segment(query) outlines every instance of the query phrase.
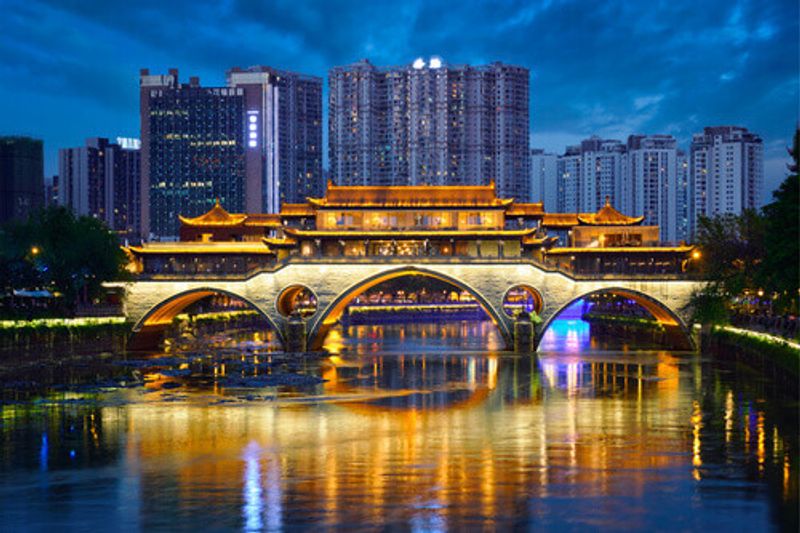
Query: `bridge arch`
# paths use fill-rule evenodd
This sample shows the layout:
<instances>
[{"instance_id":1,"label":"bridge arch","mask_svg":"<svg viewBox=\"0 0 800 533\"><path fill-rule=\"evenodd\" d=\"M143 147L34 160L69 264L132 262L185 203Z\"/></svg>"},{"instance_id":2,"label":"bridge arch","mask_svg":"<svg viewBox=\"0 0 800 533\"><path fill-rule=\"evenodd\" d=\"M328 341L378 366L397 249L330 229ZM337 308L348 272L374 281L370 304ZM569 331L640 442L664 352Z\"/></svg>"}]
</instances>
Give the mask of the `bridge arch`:
<instances>
[{"instance_id":1,"label":"bridge arch","mask_svg":"<svg viewBox=\"0 0 800 533\"><path fill-rule=\"evenodd\" d=\"M354 299L368 290L388 280L409 276L426 276L450 284L459 289L468 292L489 317L498 329L502 336L507 347L513 344L509 328L502 315L503 311L494 307L480 292L466 283L449 275L429 269L409 266L385 271L366 278L352 285L340 293L322 312L318 312L309 331L309 345L314 349L319 349L330 328L336 324L346 308Z\"/></svg>"},{"instance_id":2,"label":"bridge arch","mask_svg":"<svg viewBox=\"0 0 800 533\"><path fill-rule=\"evenodd\" d=\"M214 287L200 287L176 293L154 305L144 314L134 326L132 330L134 334L147 330L155 330L162 329L171 324L173 319L189 306L209 296L218 295L224 295L245 302L265 320L276 334L282 346L284 342L283 331L268 314L255 303L244 296L227 290Z\"/></svg>"},{"instance_id":3,"label":"bridge arch","mask_svg":"<svg viewBox=\"0 0 800 533\"><path fill-rule=\"evenodd\" d=\"M689 328L685 322L668 306L656 298L636 290L622 287L607 287L587 292L570 300L559 308L546 319L542 326L541 332L537 337L537 345L552 324L564 310L581 300L597 294L612 294L624 297L632 300L649 312L670 334L677 334L679 339L683 341L681 348L694 349L695 344Z\"/></svg>"}]
</instances>

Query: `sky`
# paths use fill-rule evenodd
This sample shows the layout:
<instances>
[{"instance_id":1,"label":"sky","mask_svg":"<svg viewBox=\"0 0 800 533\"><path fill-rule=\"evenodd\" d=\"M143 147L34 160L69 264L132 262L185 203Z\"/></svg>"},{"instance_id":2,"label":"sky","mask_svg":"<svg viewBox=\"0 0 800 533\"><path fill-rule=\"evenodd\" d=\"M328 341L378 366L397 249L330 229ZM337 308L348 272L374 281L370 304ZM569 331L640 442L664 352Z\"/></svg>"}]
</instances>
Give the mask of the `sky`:
<instances>
[{"instance_id":1,"label":"sky","mask_svg":"<svg viewBox=\"0 0 800 533\"><path fill-rule=\"evenodd\" d=\"M765 198L786 177L787 147L798 123L799 43L797 0L591 0L587 1L439 0L391 1L220 0L204 4L197 0L143 0L120 2L112 0L0 0L0 135L24 134L45 139L45 175L57 174L57 149L82 145L86 137L139 137L138 78L140 68L150 68L154 74L178 67L183 81L196 74L204 85L224 85L226 70L234 66L266 65L325 77L329 68L367 58L377 65L407 65L417 57L441 56L446 62L476 64L500 61L530 68L531 145L557 153L591 135L623 140L632 133L672 133L686 150L693 134L710 125L741 125L763 136L765 157Z\"/></svg>"}]
</instances>

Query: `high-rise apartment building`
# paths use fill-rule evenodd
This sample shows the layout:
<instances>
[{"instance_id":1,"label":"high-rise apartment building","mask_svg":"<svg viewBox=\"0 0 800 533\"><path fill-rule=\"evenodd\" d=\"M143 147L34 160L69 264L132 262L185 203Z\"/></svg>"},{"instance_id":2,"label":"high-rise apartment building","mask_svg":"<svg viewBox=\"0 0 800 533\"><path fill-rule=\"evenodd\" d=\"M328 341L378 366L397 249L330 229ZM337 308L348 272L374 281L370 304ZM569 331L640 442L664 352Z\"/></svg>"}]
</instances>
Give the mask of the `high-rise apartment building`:
<instances>
[{"instance_id":1,"label":"high-rise apartment building","mask_svg":"<svg viewBox=\"0 0 800 533\"><path fill-rule=\"evenodd\" d=\"M307 197L319 197L325 192L322 171L322 78L259 66L246 69L234 68L227 72L228 86L243 90L247 132L246 166L247 186L246 208L248 212L279 212L281 203L303 203Z\"/></svg>"},{"instance_id":2,"label":"high-rise apartment building","mask_svg":"<svg viewBox=\"0 0 800 533\"><path fill-rule=\"evenodd\" d=\"M558 211L558 188L559 184L558 175L558 156L555 154L547 153L541 149L532 149L530 155L531 202L542 202L544 207L545 211L554 212Z\"/></svg>"},{"instance_id":3,"label":"high-rise apartment building","mask_svg":"<svg viewBox=\"0 0 800 533\"><path fill-rule=\"evenodd\" d=\"M178 215L197 216L207 211L217 199L230 211L278 212L281 202L300 202L310 195L319 195L322 191L321 144L321 79L262 67L253 67L247 70L233 69L228 73L228 87L202 87L198 78L192 76L187 84L179 81L177 69L171 69L167 75L151 75L147 69L142 70L140 78L140 106L142 139L141 224L143 235L169 239L178 236Z\"/></svg>"},{"instance_id":4,"label":"high-rise apartment building","mask_svg":"<svg viewBox=\"0 0 800 533\"><path fill-rule=\"evenodd\" d=\"M558 184L558 212L594 212L601 208L608 198L614 205L619 206L622 178L625 171L625 147L620 141L603 139L593 136L577 145L568 147L563 155L558 157L557 166Z\"/></svg>"},{"instance_id":5,"label":"high-rise apartment building","mask_svg":"<svg viewBox=\"0 0 800 533\"><path fill-rule=\"evenodd\" d=\"M744 209L760 207L763 183L763 142L759 136L742 127L731 126L705 127L704 131L693 136L690 153L690 179L691 197L690 230L693 236L697 229L697 221L700 215L711 216L726 213L741 213Z\"/></svg>"},{"instance_id":6,"label":"high-rise apartment building","mask_svg":"<svg viewBox=\"0 0 800 533\"><path fill-rule=\"evenodd\" d=\"M594 212L600 209L608 200L614 205L621 205L621 186L625 170L625 145L616 140L606 140L593 136L581 142L581 154L583 158L578 210L582 212Z\"/></svg>"},{"instance_id":7,"label":"high-rise apartment building","mask_svg":"<svg viewBox=\"0 0 800 533\"><path fill-rule=\"evenodd\" d=\"M103 220L109 228L128 238L134 238L139 234L140 190L140 144L138 139L118 138L114 143L105 138L91 138L86 140L85 146L59 150L59 173L57 187L59 204L70 207L76 215L92 216Z\"/></svg>"},{"instance_id":8,"label":"high-rise apartment building","mask_svg":"<svg viewBox=\"0 0 800 533\"><path fill-rule=\"evenodd\" d=\"M528 157L529 109L529 72L526 68L498 63L483 66L449 65L436 56L427 61L418 59L406 67L378 67L365 60L346 66L335 67L329 71L329 152L332 181L342 185L485 184L495 180L499 195L524 199L530 196Z\"/></svg>"},{"instance_id":9,"label":"high-rise apartment building","mask_svg":"<svg viewBox=\"0 0 800 533\"><path fill-rule=\"evenodd\" d=\"M43 144L41 140L24 137L0 137L0 224L13 219L20 220L25 218L35 210L43 206L44 185L43 156Z\"/></svg>"},{"instance_id":10,"label":"high-rise apartment building","mask_svg":"<svg viewBox=\"0 0 800 533\"><path fill-rule=\"evenodd\" d=\"M685 151L677 150L677 165L678 173L677 180L678 184L677 195L677 214L676 218L677 224L676 237L678 241L684 241L688 242L693 238L690 229L691 197L690 194L690 183L689 160Z\"/></svg>"},{"instance_id":11,"label":"high-rise apartment building","mask_svg":"<svg viewBox=\"0 0 800 533\"><path fill-rule=\"evenodd\" d=\"M627 162L628 172L624 182L621 206L623 211L634 216L645 216L644 225L659 225L661 241L676 242L685 236L679 235L679 213L684 207L685 197L680 193L679 174L679 164L677 142L671 135L630 135L627 142Z\"/></svg>"},{"instance_id":12,"label":"high-rise apartment building","mask_svg":"<svg viewBox=\"0 0 800 533\"><path fill-rule=\"evenodd\" d=\"M580 203L583 166L583 159L580 145L575 145L566 147L565 153L557 158L557 164L558 193L557 202L557 212L578 212Z\"/></svg>"}]
</instances>

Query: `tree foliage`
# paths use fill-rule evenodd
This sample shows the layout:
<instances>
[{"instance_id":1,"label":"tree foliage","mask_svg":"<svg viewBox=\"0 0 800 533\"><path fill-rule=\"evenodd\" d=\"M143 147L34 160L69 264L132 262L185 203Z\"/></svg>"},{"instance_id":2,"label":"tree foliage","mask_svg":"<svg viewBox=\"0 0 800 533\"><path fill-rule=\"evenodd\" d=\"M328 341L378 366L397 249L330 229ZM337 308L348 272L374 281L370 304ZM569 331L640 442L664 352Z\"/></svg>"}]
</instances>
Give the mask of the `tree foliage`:
<instances>
[{"instance_id":1,"label":"tree foliage","mask_svg":"<svg viewBox=\"0 0 800 533\"><path fill-rule=\"evenodd\" d=\"M69 209L62 207L51 207L36 213L23 222L13 222L0 229L0 276L5 282L1 289L7 294L14 289L48 289L62 294L64 302L68 309L73 309L79 303L87 303L100 294L102 282L122 278L125 273L126 258L115 235L100 220L90 217L76 217Z\"/></svg>"},{"instance_id":2,"label":"tree foliage","mask_svg":"<svg viewBox=\"0 0 800 533\"><path fill-rule=\"evenodd\" d=\"M766 220L754 210L746 210L741 215L723 214L712 218L701 216L699 220L697 243L702 251L702 272L705 278L713 281L729 294L738 294L746 288L758 287L760 283L760 272L765 254L764 241L766 226Z\"/></svg>"},{"instance_id":3,"label":"tree foliage","mask_svg":"<svg viewBox=\"0 0 800 533\"><path fill-rule=\"evenodd\" d=\"M789 166L790 173L773 194L773 202L762 208L766 220L765 248L767 253L764 258L762 273L764 285L785 297L797 298L800 281L800 178L798 171L800 152L800 130L795 132L793 147L789 150L793 158L793 164Z\"/></svg>"}]
</instances>

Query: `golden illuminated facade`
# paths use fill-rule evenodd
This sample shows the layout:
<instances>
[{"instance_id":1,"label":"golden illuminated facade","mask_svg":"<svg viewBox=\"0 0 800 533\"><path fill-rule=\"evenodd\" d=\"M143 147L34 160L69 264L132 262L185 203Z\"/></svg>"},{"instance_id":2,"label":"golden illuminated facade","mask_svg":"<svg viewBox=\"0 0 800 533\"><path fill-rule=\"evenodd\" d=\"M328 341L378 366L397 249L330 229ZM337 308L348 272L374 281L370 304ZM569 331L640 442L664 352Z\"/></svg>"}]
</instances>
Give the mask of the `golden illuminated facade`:
<instances>
[{"instance_id":1,"label":"golden illuminated facade","mask_svg":"<svg viewBox=\"0 0 800 533\"><path fill-rule=\"evenodd\" d=\"M326 197L309 199L303 204L285 204L278 214L235 214L227 212L218 202L208 213L192 218L181 217L180 243L151 243L127 249L133 259L131 269L135 272L149 274L242 274L273 265L293 256L310 259L319 258L387 259L392 258L461 258L465 260L514 260L527 259L575 273L630 272L638 269L640 273L674 273L683 271L691 247L659 247L657 226L640 226L642 218L626 217L608 203L596 213L545 213L541 203L518 203L511 199L498 198L494 184L473 186L337 186L329 182ZM567 247L554 247L558 238L547 234L548 230L568 231L569 242Z\"/></svg>"}]
</instances>

